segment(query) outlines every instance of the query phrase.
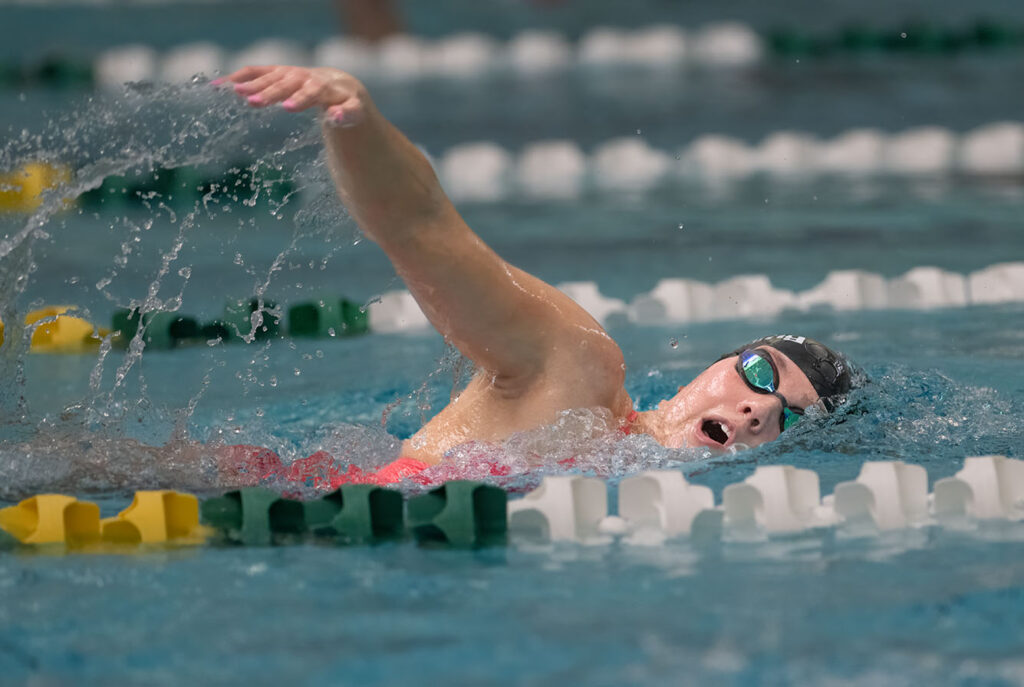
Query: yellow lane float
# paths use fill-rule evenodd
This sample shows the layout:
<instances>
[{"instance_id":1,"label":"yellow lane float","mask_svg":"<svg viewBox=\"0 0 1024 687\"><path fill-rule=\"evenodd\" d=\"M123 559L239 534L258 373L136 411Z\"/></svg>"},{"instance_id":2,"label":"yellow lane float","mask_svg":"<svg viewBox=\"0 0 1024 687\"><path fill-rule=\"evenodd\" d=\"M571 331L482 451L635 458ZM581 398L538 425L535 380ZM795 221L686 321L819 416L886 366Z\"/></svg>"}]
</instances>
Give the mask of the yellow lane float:
<instances>
[{"instance_id":1,"label":"yellow lane float","mask_svg":"<svg viewBox=\"0 0 1024 687\"><path fill-rule=\"evenodd\" d=\"M0 172L0 212L30 212L38 208L42 203L45 192L60 185L68 183L71 179L70 169L65 166L39 162L30 162L15 171Z\"/></svg>"},{"instance_id":2,"label":"yellow lane float","mask_svg":"<svg viewBox=\"0 0 1024 687\"><path fill-rule=\"evenodd\" d=\"M182 545L199 545L206 541L208 528L199 524L199 505L196 496L168 490L136 492L132 504L115 517L104 519L101 523L103 541L111 543L129 545L170 543Z\"/></svg>"},{"instance_id":3,"label":"yellow lane float","mask_svg":"<svg viewBox=\"0 0 1024 687\"><path fill-rule=\"evenodd\" d=\"M30 348L31 352L65 354L84 353L94 351L99 347L102 337L109 335L109 330L98 327L84 319L66 314L74 306L50 306L30 312L25 319L25 327L36 326L32 333ZM0 346L4 341L4 326L0 321ZM48 318L53 321L37 323Z\"/></svg>"},{"instance_id":4,"label":"yellow lane float","mask_svg":"<svg viewBox=\"0 0 1024 687\"><path fill-rule=\"evenodd\" d=\"M14 506L0 509L0 527L24 544L64 544L70 547L80 547L98 542L100 538L100 510L95 503L81 502L72 497L58 494L41 494L24 500Z\"/></svg>"}]
</instances>

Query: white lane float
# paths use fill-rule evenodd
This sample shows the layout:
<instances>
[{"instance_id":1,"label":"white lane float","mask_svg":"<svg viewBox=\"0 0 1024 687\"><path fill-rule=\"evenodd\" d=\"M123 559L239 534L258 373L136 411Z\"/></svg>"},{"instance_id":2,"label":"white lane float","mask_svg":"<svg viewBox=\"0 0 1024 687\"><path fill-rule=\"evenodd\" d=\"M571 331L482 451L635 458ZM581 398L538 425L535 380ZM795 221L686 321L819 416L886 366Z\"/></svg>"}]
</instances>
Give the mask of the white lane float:
<instances>
[{"instance_id":1,"label":"white lane float","mask_svg":"<svg viewBox=\"0 0 1024 687\"><path fill-rule=\"evenodd\" d=\"M967 279L962 275L932 267L922 266L910 270L902 276L889 280L887 286L887 295L888 307L895 309L925 310L946 307L962 307L968 304L968 292Z\"/></svg>"},{"instance_id":2,"label":"white lane float","mask_svg":"<svg viewBox=\"0 0 1024 687\"><path fill-rule=\"evenodd\" d=\"M856 480L837 484L832 495L827 501L843 524L852 529L868 527L880 530L900 529L926 522L929 516L927 473L923 467L898 461L864 462Z\"/></svg>"},{"instance_id":3,"label":"white lane float","mask_svg":"<svg viewBox=\"0 0 1024 687\"><path fill-rule=\"evenodd\" d=\"M1024 520L1024 461L998 456L967 457L963 468L952 477L939 480L934 484L934 506L935 516L940 522L965 518L984 520Z\"/></svg>"},{"instance_id":4,"label":"white lane float","mask_svg":"<svg viewBox=\"0 0 1024 687\"><path fill-rule=\"evenodd\" d=\"M115 90L122 88L124 84L131 82L151 81L157 72L157 56L156 51L146 45L128 45L103 53L98 59L94 66L94 77L97 84L106 89Z\"/></svg>"},{"instance_id":5,"label":"white lane float","mask_svg":"<svg viewBox=\"0 0 1024 687\"><path fill-rule=\"evenodd\" d=\"M1014 262L997 264L973 272L967 277L970 300L970 304L994 304L1024 301L1024 262Z\"/></svg>"},{"instance_id":6,"label":"white lane float","mask_svg":"<svg viewBox=\"0 0 1024 687\"><path fill-rule=\"evenodd\" d=\"M313 63L318 65L347 71L360 78L371 78L376 75L378 66L376 50L366 41L345 37L334 37L324 41L317 45L313 54Z\"/></svg>"},{"instance_id":7,"label":"white lane float","mask_svg":"<svg viewBox=\"0 0 1024 687\"><path fill-rule=\"evenodd\" d=\"M241 51L227 58L227 71L232 72L248 65L309 65L311 54L300 44L294 41L279 39L268 39L254 43Z\"/></svg>"},{"instance_id":8,"label":"white lane float","mask_svg":"<svg viewBox=\"0 0 1024 687\"><path fill-rule=\"evenodd\" d=\"M171 83L178 83L187 82L198 75L204 75L210 78L223 72L225 61L225 53L222 48L211 42L199 42L178 47L165 55L160 65L159 75L162 80Z\"/></svg>"},{"instance_id":9,"label":"white lane float","mask_svg":"<svg viewBox=\"0 0 1024 687\"><path fill-rule=\"evenodd\" d=\"M815 149L815 159L812 167L821 173L860 175L876 174L882 167L887 138L880 131L873 129L854 129L843 133L832 139L819 142Z\"/></svg>"},{"instance_id":10,"label":"white lane float","mask_svg":"<svg viewBox=\"0 0 1024 687\"><path fill-rule=\"evenodd\" d=\"M436 76L461 79L478 77L493 69L499 50L497 41L481 33L464 33L445 38L428 45L425 50L426 60L425 71Z\"/></svg>"},{"instance_id":11,"label":"white lane float","mask_svg":"<svg viewBox=\"0 0 1024 687\"><path fill-rule=\"evenodd\" d=\"M716 67L738 67L749 66L763 60L764 46L759 36L748 26L738 23L727 22L709 25L702 28L692 38L692 48L690 53L696 62Z\"/></svg>"},{"instance_id":12,"label":"white lane float","mask_svg":"<svg viewBox=\"0 0 1024 687\"><path fill-rule=\"evenodd\" d=\"M1024 124L1016 122L999 122L980 127L966 134L959 143L959 162L960 170L969 174L984 175L1015 175L1024 172Z\"/></svg>"},{"instance_id":13,"label":"white lane float","mask_svg":"<svg viewBox=\"0 0 1024 687\"><path fill-rule=\"evenodd\" d=\"M716 181L727 181L745 177L752 173L756 165L755 152L742 140L720 135L704 135L694 141L679 153L680 162L678 168L681 176L689 178L704 178Z\"/></svg>"},{"instance_id":14,"label":"white lane float","mask_svg":"<svg viewBox=\"0 0 1024 687\"><path fill-rule=\"evenodd\" d=\"M367 307L370 331L385 333L392 333L425 330L429 328L430 323L410 292L399 290L382 294L370 302Z\"/></svg>"},{"instance_id":15,"label":"white lane float","mask_svg":"<svg viewBox=\"0 0 1024 687\"><path fill-rule=\"evenodd\" d=\"M639 136L631 136L612 140L600 145L595 151L591 159L590 169L595 186L599 189L632 192L648 191L658 185L666 176L673 165L668 155L651 147Z\"/></svg>"},{"instance_id":16,"label":"white lane float","mask_svg":"<svg viewBox=\"0 0 1024 687\"><path fill-rule=\"evenodd\" d=\"M902 175L931 174L942 174L953 168L956 157L956 138L948 129L933 126L915 128L890 136L885 147L883 165L886 172Z\"/></svg>"},{"instance_id":17,"label":"white lane float","mask_svg":"<svg viewBox=\"0 0 1024 687\"><path fill-rule=\"evenodd\" d=\"M657 324L672 322L706 321L714 317L714 286L690 279L665 279L660 281L651 292L637 296L630 305L629 320L637 324Z\"/></svg>"},{"instance_id":18,"label":"white lane float","mask_svg":"<svg viewBox=\"0 0 1024 687\"><path fill-rule=\"evenodd\" d=\"M506 197L510 186L509 179L512 173L512 159L508 152L502 147L490 142L479 142L452 147L441 159L438 166L438 171L446 192L455 200L490 202L496 201Z\"/></svg>"},{"instance_id":19,"label":"white lane float","mask_svg":"<svg viewBox=\"0 0 1024 687\"><path fill-rule=\"evenodd\" d=\"M753 169L758 172L780 176L803 176L813 172L816 160L817 142L813 137L797 132L782 131L770 135L761 142L755 151Z\"/></svg>"},{"instance_id":20,"label":"white lane float","mask_svg":"<svg viewBox=\"0 0 1024 687\"><path fill-rule=\"evenodd\" d=\"M582 194L587 171L587 161L585 156L577 145L568 141L543 141L528 145L523 151L515 165L514 174L517 186L525 197L547 200L568 200L577 198Z\"/></svg>"},{"instance_id":21,"label":"white lane float","mask_svg":"<svg viewBox=\"0 0 1024 687\"><path fill-rule=\"evenodd\" d=\"M689 484L680 472L672 470L653 470L643 472L625 479L620 483L618 505L620 517L627 523L629 531L641 535L646 530L652 530L667 538L686 536L701 540L717 539L721 532L723 512L715 508L713 493L709 487ZM642 537L641 542L650 539Z\"/></svg>"},{"instance_id":22,"label":"white lane float","mask_svg":"<svg viewBox=\"0 0 1024 687\"><path fill-rule=\"evenodd\" d=\"M573 475L544 477L540 486L520 499L508 501L508 526L511 537L534 541L584 541L593 540L601 536L600 525L608 515L607 486L599 479Z\"/></svg>"},{"instance_id":23,"label":"white lane float","mask_svg":"<svg viewBox=\"0 0 1024 687\"><path fill-rule=\"evenodd\" d=\"M559 33L552 31L530 30L518 34L507 43L504 49L504 59L508 69L525 76L535 76L558 72L569 67L573 59L573 50L568 40Z\"/></svg>"},{"instance_id":24,"label":"white lane float","mask_svg":"<svg viewBox=\"0 0 1024 687\"><path fill-rule=\"evenodd\" d=\"M768 534L795 533L832 524L831 516L821 505L819 478L816 472L789 466L760 466L744 482L727 486L723 492L724 528L731 538L742 539L760 538Z\"/></svg>"}]
</instances>

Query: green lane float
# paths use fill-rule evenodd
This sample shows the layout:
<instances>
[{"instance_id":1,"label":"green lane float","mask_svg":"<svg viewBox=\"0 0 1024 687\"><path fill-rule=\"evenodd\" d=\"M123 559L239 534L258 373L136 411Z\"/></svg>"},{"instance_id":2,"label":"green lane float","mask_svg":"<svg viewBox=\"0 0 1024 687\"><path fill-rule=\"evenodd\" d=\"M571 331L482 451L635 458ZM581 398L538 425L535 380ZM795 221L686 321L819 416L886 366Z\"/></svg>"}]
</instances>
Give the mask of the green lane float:
<instances>
[{"instance_id":1,"label":"green lane float","mask_svg":"<svg viewBox=\"0 0 1024 687\"><path fill-rule=\"evenodd\" d=\"M874 28L859 24L848 25L831 34L809 33L796 28L780 28L769 31L765 36L767 46L774 55L781 57L823 57L893 53L920 56L946 56L973 50L981 51L1005 49L1024 46L1024 27L1014 27L981 19L969 27L957 29L921 22L884 29Z\"/></svg>"},{"instance_id":2,"label":"green lane float","mask_svg":"<svg viewBox=\"0 0 1024 687\"><path fill-rule=\"evenodd\" d=\"M422 495L411 498L408 503L407 516L408 527L418 542L422 544L447 544L461 548L469 548L505 544L507 537L507 493L502 489L479 482L456 480L447 483Z\"/></svg>"},{"instance_id":3,"label":"green lane float","mask_svg":"<svg viewBox=\"0 0 1024 687\"><path fill-rule=\"evenodd\" d=\"M109 204L119 208L132 204L148 203L156 200L176 207L189 206L197 203L246 200L249 207L260 205L280 206L298 190L284 171L256 162L238 162L222 171L213 171L187 166L168 168L162 167L129 176L113 175L107 176L99 187L82 193L78 201L85 208L96 212Z\"/></svg>"},{"instance_id":4,"label":"green lane float","mask_svg":"<svg viewBox=\"0 0 1024 687\"><path fill-rule=\"evenodd\" d=\"M348 336L366 333L368 329L368 313L358 305L345 299L326 298L316 301L292 305L288 311L288 331L292 337L325 337Z\"/></svg>"},{"instance_id":5,"label":"green lane float","mask_svg":"<svg viewBox=\"0 0 1024 687\"><path fill-rule=\"evenodd\" d=\"M276 312L276 304L270 301L261 301L255 297L248 300L230 301L225 305L222 321L230 333L230 337L240 340L244 340L250 336L254 336L255 340L260 341L281 336L280 316ZM258 317L253 318L255 313L259 313Z\"/></svg>"},{"instance_id":6,"label":"green lane float","mask_svg":"<svg viewBox=\"0 0 1024 687\"><path fill-rule=\"evenodd\" d=\"M175 313L156 311L145 313L140 317L138 309L121 309L114 311L110 327L115 334L114 343L120 347L125 348L136 335L141 327L143 331L143 340L148 348L163 350L169 350L188 343L196 342L200 339L201 331L196 319Z\"/></svg>"},{"instance_id":7,"label":"green lane float","mask_svg":"<svg viewBox=\"0 0 1024 687\"><path fill-rule=\"evenodd\" d=\"M303 502L284 498L279 493L260 487L250 487L226 493L222 496L204 501L201 507L202 522L221 534L226 541L252 546L268 546L283 538L299 536L307 530Z\"/></svg>"},{"instance_id":8,"label":"green lane float","mask_svg":"<svg viewBox=\"0 0 1024 687\"><path fill-rule=\"evenodd\" d=\"M226 343L261 341L283 337L286 333L293 337L345 337L369 333L369 320L367 311L357 304L344 298L324 299L313 302L297 304L289 308L287 333L282 325L275 302L252 298L226 302L221 318L201 325L196 318L176 313L155 311L143 314L140 318L138 309L117 309L112 316L111 329L115 334L113 343L121 348L126 348L139 331L141 322L143 339L148 349L169 350L183 346L219 340ZM253 318L258 311L261 317Z\"/></svg>"},{"instance_id":9,"label":"green lane float","mask_svg":"<svg viewBox=\"0 0 1024 687\"><path fill-rule=\"evenodd\" d=\"M346 485L320 499L303 503L305 524L312 533L321 537L329 537L345 543L371 543L384 540L400 538L404 534L403 499L401 492L373 485L354 485Z\"/></svg>"}]
</instances>

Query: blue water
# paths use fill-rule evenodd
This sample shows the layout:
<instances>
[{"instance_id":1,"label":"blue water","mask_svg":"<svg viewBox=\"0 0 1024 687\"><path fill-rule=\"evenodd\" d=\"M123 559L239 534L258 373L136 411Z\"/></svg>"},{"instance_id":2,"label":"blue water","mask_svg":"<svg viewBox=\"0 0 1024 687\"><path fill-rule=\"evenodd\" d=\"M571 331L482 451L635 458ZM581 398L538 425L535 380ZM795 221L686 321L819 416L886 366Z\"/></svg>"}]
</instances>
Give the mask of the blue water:
<instances>
[{"instance_id":1,"label":"blue water","mask_svg":"<svg viewBox=\"0 0 1024 687\"><path fill-rule=\"evenodd\" d=\"M212 548L121 556L65 556L0 553L0 673L3 684L388 684L403 681L476 685L881 684L1024 685L1024 528L1011 522L961 534L931 527L853 541L826 530L756 544L559 546L456 552L422 549L408 542L359 549L306 545L270 549ZM181 199L42 214L38 228L13 215L0 215L0 242L39 228L0 261L0 308L7 319L46 303L73 303L102 325L116 307L153 297L206 320L220 314L225 298L263 292L283 305L337 293L363 302L401 285L376 247L364 241L330 197L312 120L248 112L201 84L101 96L46 92L0 93L1 125L13 127L0 150L4 168L42 153L73 165L78 193L113 173L146 176L154 165L220 168L229 160L264 160L281 166L302 192L281 209L222 201L198 209ZM203 345L176 351L52 357L31 355L7 343L0 352L0 496L8 501L54 489L96 500L113 515L136 488L171 487L216 494L220 479L203 460L203 442L258 443L293 459L323 447L364 466L395 458L399 442L446 402L460 373L455 358L435 333L417 332L335 340L279 340L251 346ZM864 269L890 278L927 264L962 274L1024 256L1021 181L949 179L748 181L725 197L682 186L636 197L588 193L580 201L471 204L461 208L468 222L505 258L551 282L594 280L605 295L629 300L672 276L712 282L743 274L766 274L777 288L807 290L837 269ZM870 460L905 460L927 468L930 484L959 470L966 455L1024 456L1022 303L928 311L789 312L767 319L639 327L620 318L607 325L627 356L627 389L641 409L658 403L725 350L766 333L797 331L835 344L855 361L868 381L833 418L809 419L775 443L726 457L663 449L642 438L581 438L544 429L505 448L510 462L523 442L547 442L552 460L514 479L519 487L560 469L553 460L567 450L613 486L638 469L672 466L716 493L767 463L815 469L824 495ZM510 89L496 83L439 87L446 98L430 98L430 84L382 89L380 106L430 152L482 138L516 150L541 137L571 138L584 147L640 129L651 144L671 150L710 130L752 141L783 127L829 136L856 125L896 130L931 123L957 131L999 119L1019 119L1018 58L988 61L893 61L816 66L774 65L678 86L620 75L600 84L583 75ZM118 9L77 8L68 16L100 28L81 32L82 49L121 42L124 25L100 21ZM506 33L539 21L503 4L466 15L465 24ZM601 2L593 19L642 25L678 10L677 3L647 3L628 20ZM144 16L178 16L183 25L229 5L124 8ZM273 25L274 34L316 41L323 27L294 15ZM255 13L221 37L236 48L268 30ZM151 20L144 28L163 46L194 38ZM6 14L26 30L49 20L51 10L20 9ZM571 35L587 26L582 17L560 9L549 21ZM744 9L747 22L771 27L764 6ZM847 10L835 7L807 25L844 22ZM786 3L778 21L802 18L800 3ZM879 3L878 23L899 22L889 3ZM719 12L709 5L689 9L697 23ZM990 3L983 8L1008 17L1020 7ZM181 248L161 278L156 273L179 241ZM411 9L429 33L438 19Z\"/></svg>"}]
</instances>

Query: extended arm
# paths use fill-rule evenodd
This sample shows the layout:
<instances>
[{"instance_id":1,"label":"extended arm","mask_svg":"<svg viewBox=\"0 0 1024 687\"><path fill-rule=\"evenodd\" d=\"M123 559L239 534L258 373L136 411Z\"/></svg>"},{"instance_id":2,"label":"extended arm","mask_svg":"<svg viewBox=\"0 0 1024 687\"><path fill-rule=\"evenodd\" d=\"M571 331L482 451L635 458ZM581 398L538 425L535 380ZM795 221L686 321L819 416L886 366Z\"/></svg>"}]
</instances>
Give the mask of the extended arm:
<instances>
[{"instance_id":1,"label":"extended arm","mask_svg":"<svg viewBox=\"0 0 1024 687\"><path fill-rule=\"evenodd\" d=\"M428 161L374 106L361 82L337 70L288 67L248 67L228 77L254 107L280 103L287 109L296 111L318 106L326 110L324 133L332 172L341 198L364 233L382 247L433 325L468 357L500 379L528 381L541 373L558 348L585 346L619 352L597 323L571 299L542 281L505 263L469 229L444 193Z\"/></svg>"}]
</instances>

